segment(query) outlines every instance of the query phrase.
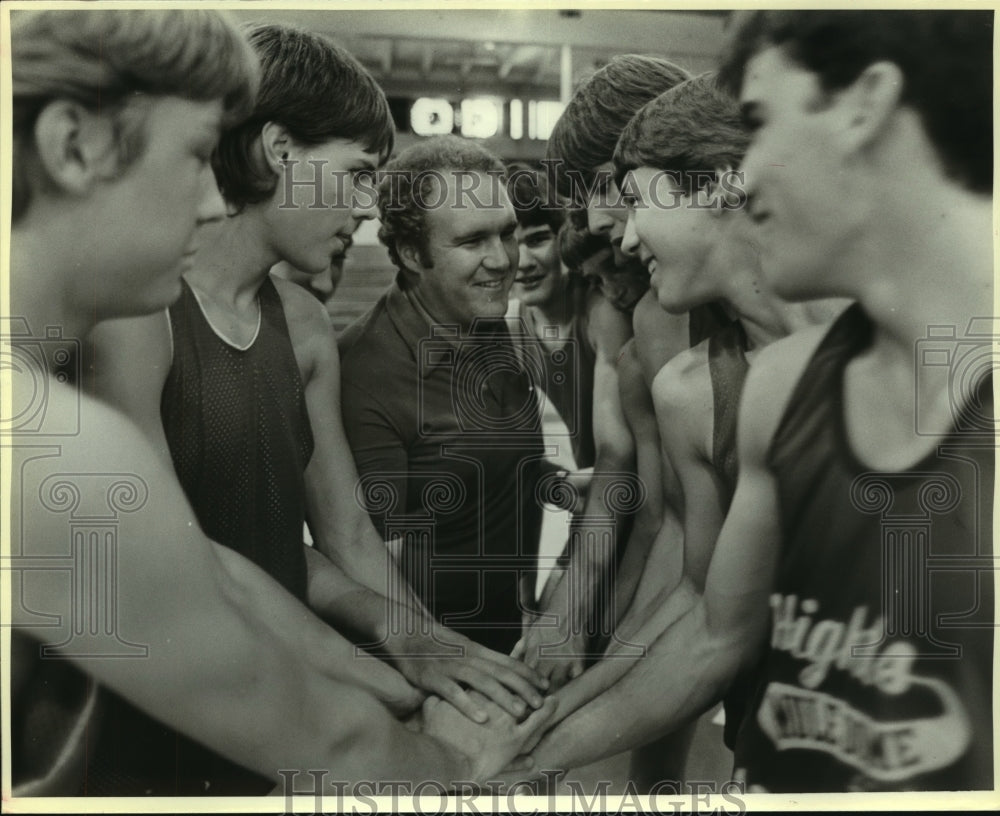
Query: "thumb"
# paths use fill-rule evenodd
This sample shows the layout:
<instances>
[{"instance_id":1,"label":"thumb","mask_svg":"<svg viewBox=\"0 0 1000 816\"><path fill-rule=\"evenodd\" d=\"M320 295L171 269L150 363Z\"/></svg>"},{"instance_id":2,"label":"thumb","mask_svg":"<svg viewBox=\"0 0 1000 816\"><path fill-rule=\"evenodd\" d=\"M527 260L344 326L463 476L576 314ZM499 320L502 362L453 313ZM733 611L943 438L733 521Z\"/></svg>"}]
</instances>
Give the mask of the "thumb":
<instances>
[{"instance_id":1,"label":"thumb","mask_svg":"<svg viewBox=\"0 0 1000 816\"><path fill-rule=\"evenodd\" d=\"M430 695L423 701L422 712L425 717L433 713L441 701L439 697L435 695Z\"/></svg>"}]
</instances>

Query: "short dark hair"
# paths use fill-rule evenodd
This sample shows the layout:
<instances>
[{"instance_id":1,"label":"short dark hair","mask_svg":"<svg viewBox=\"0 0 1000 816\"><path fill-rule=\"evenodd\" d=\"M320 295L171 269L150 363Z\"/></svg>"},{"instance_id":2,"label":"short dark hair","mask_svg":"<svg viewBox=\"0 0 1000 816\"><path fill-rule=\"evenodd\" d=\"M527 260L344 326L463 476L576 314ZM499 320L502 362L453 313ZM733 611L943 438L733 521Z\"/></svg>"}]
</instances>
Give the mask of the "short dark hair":
<instances>
[{"instance_id":1,"label":"short dark hair","mask_svg":"<svg viewBox=\"0 0 1000 816\"><path fill-rule=\"evenodd\" d=\"M501 159L481 145L454 135L442 135L418 142L394 157L384 168L379 188L378 206L381 225L378 232L379 239L387 248L391 260L401 271L404 267L398 252L399 245L413 246L418 252L421 262L426 266L432 266L428 245L425 214L435 180L450 172L466 173L479 172L494 175L500 183L506 183L506 169Z\"/></svg>"},{"instance_id":2,"label":"short dark hair","mask_svg":"<svg viewBox=\"0 0 1000 816\"><path fill-rule=\"evenodd\" d=\"M611 245L605 235L597 235L589 232L586 228L581 229L566 221L559 233L558 238L560 257L563 263L571 272L580 273L584 262L595 255L604 250L611 250Z\"/></svg>"},{"instance_id":3,"label":"short dark hair","mask_svg":"<svg viewBox=\"0 0 1000 816\"><path fill-rule=\"evenodd\" d=\"M71 100L110 117L117 136L118 169L123 172L144 153L146 142L145 116L141 106L148 97L175 96L194 101L222 100L225 123L239 121L251 111L258 81L257 60L234 22L226 14L209 10L141 10L76 9L43 11L15 10L11 14L13 162L12 185L12 218L15 222L28 211L34 184L46 184L46 179L30 169L35 165L34 127L41 112L56 99Z\"/></svg>"},{"instance_id":4,"label":"short dark hair","mask_svg":"<svg viewBox=\"0 0 1000 816\"><path fill-rule=\"evenodd\" d=\"M523 162L513 162L507 166L508 186L508 193L516 212L518 223L523 227L548 226L554 233L558 232L565 219L565 211L559 204L550 188L545 174Z\"/></svg>"},{"instance_id":5,"label":"short dark hair","mask_svg":"<svg viewBox=\"0 0 1000 816\"><path fill-rule=\"evenodd\" d=\"M885 60L898 66L904 75L901 103L911 106L918 114L947 174L975 192L991 192L993 177L992 89L993 83L993 11L966 10L946 11L783 11L753 12L739 18L724 57L722 79L738 95L746 64L755 54L770 46L780 46L785 56L817 75L822 89L828 92L847 87L872 63Z\"/></svg>"},{"instance_id":6,"label":"short dark hair","mask_svg":"<svg viewBox=\"0 0 1000 816\"><path fill-rule=\"evenodd\" d=\"M267 200L277 187L278 179L266 164L259 142L262 127L269 121L282 124L299 144L312 146L334 139L358 142L367 152L377 153L382 163L391 155L395 137L393 121L385 94L365 68L343 48L321 35L283 25L255 25L247 28L247 38L260 60L262 72L261 85L252 115L241 125L223 134L214 164L219 187L227 201L239 207Z\"/></svg>"},{"instance_id":7,"label":"short dark hair","mask_svg":"<svg viewBox=\"0 0 1000 816\"><path fill-rule=\"evenodd\" d=\"M716 75L710 73L698 76L675 87L643 106L624 129L615 150L613 168L618 186L622 189L625 175L631 170L643 166L675 173L679 184L690 194L708 179L708 173L727 166L737 168L746 152L750 137L743 125L737 100L719 86Z\"/></svg>"},{"instance_id":8,"label":"short dark hair","mask_svg":"<svg viewBox=\"0 0 1000 816\"><path fill-rule=\"evenodd\" d=\"M690 78L686 70L663 58L638 55L620 55L613 58L577 89L552 131L547 147L547 160L561 162L556 175L558 191L566 197L574 197L574 175L585 185L592 185L596 168L611 160L619 134L638 109L661 93Z\"/></svg>"}]
</instances>

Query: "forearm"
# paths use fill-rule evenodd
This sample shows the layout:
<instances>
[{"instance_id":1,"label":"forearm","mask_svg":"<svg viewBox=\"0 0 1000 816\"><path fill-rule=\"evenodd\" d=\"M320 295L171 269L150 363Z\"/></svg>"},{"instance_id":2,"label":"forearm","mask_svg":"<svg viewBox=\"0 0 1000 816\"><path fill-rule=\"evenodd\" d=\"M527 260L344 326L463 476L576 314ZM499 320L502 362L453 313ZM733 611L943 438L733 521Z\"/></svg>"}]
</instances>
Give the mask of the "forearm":
<instances>
[{"instance_id":1,"label":"forearm","mask_svg":"<svg viewBox=\"0 0 1000 816\"><path fill-rule=\"evenodd\" d=\"M645 658L633 665L620 681L567 718L545 736L534 752L535 771L581 766L652 741L698 715L720 697L735 671L741 646L734 638L714 635L707 629L703 605L693 607L650 648Z\"/></svg>"},{"instance_id":2,"label":"forearm","mask_svg":"<svg viewBox=\"0 0 1000 816\"><path fill-rule=\"evenodd\" d=\"M246 596L237 602L241 626L229 627L217 620L173 656L178 666L192 653L211 654L199 683L187 686L161 678L167 690L156 702L171 713L163 718L226 756L269 777L279 784L286 779L279 771L329 771L324 781L369 779L438 780L447 785L454 780L468 778L469 760L435 739L410 732L395 719L384 704L378 687L388 685L379 678L391 677L408 689L401 676L377 658L362 662L352 660L353 648L325 626L317 626L327 637L297 644L284 633L269 628L267 620L248 611L257 598L254 588L245 585ZM200 647L198 640L201 636L212 643L211 651Z\"/></svg>"},{"instance_id":3,"label":"forearm","mask_svg":"<svg viewBox=\"0 0 1000 816\"><path fill-rule=\"evenodd\" d=\"M419 701L419 696L406 680L390 666L377 659L359 653L356 647L336 630L322 621L246 559L226 547L215 545L215 549L227 574L229 586L237 587L248 604L253 604L258 627L266 626L270 634L291 647L295 655L308 655L326 676L364 688L380 700L395 702L404 708ZM342 608L352 604L365 611L356 614L354 618L366 620L359 627L374 625L385 619L385 609L369 591L356 585L329 565L316 580L314 564L324 556L307 547L307 564L310 568L309 595L329 596L331 606ZM347 619L349 613L343 613L340 617ZM340 598L339 603L334 603L332 598Z\"/></svg>"},{"instance_id":4,"label":"forearm","mask_svg":"<svg viewBox=\"0 0 1000 816\"><path fill-rule=\"evenodd\" d=\"M168 614L155 586L145 593L157 613L154 627L129 614L123 619L130 637L149 645L149 658L138 660L79 659L81 668L155 717L231 759L279 782L278 769L328 768L339 773L369 772L353 765L353 752L366 748L365 721L355 722L356 713L346 700L363 700L367 712L382 712L382 719L393 719L373 695L345 680L353 668L350 653L336 648L343 641L262 571L235 553L218 546L218 558L209 558L199 565L201 586L197 594L181 591L171 605L177 614ZM357 727L360 742L340 739ZM124 593L133 593L131 575L123 581ZM377 683L373 673L365 672L369 684ZM136 608L131 598L123 598L129 609Z\"/></svg>"},{"instance_id":5,"label":"forearm","mask_svg":"<svg viewBox=\"0 0 1000 816\"><path fill-rule=\"evenodd\" d=\"M326 763L317 763L315 758L306 757L304 768L331 769L323 783L326 790L331 790L330 783L363 780L381 781L388 780L411 783L434 779L450 790L458 781L467 781L474 778L474 759L438 738L402 724L385 709L359 690L348 687L343 689L339 709L352 712L338 722L332 717L317 717L315 730L319 739L323 731L338 735Z\"/></svg>"},{"instance_id":6,"label":"forearm","mask_svg":"<svg viewBox=\"0 0 1000 816\"><path fill-rule=\"evenodd\" d=\"M393 602L384 594L348 575L343 567L311 547L306 547L308 575L308 599L310 607L324 620L359 641L369 643L381 641L385 636Z\"/></svg>"},{"instance_id":7,"label":"forearm","mask_svg":"<svg viewBox=\"0 0 1000 816\"><path fill-rule=\"evenodd\" d=\"M567 718L543 740L536 752L536 768L543 769L582 765L653 740L672 731L718 700L741 668L752 661L765 641L769 623L768 599L772 590L780 539L778 520L776 483L764 464L767 447L760 441L771 436L753 425L745 431L746 403L741 418L742 439L739 483L712 557L701 597L654 642L646 655L618 683ZM639 631L654 629L677 612L676 605L684 603L684 595L695 591L685 557L685 579ZM761 391L759 416L770 419L773 413L769 393ZM630 640L644 640L639 633ZM744 399L749 399L749 382Z\"/></svg>"},{"instance_id":8,"label":"forearm","mask_svg":"<svg viewBox=\"0 0 1000 816\"><path fill-rule=\"evenodd\" d=\"M614 585L615 597L614 622L616 626L622 620L637 597L638 590L648 576L646 568L651 550L656 537L656 525L646 512L640 511L627 542L625 551L619 565Z\"/></svg>"},{"instance_id":9,"label":"forearm","mask_svg":"<svg viewBox=\"0 0 1000 816\"><path fill-rule=\"evenodd\" d=\"M413 609L412 615L431 617L430 613L417 596L401 572L398 564L366 516L352 532L333 531L317 535L316 550L327 558L340 572L346 581L351 582L344 587L363 587L371 592L365 603L380 605L382 610L392 607ZM368 610L364 615L371 620L372 611ZM324 592L324 597L329 598L332 593Z\"/></svg>"},{"instance_id":10,"label":"forearm","mask_svg":"<svg viewBox=\"0 0 1000 816\"><path fill-rule=\"evenodd\" d=\"M537 604L539 610L551 610L555 607L553 599L555 594L559 589L565 577L566 572L565 567L556 565L552 569L547 578L543 586L542 591Z\"/></svg>"},{"instance_id":11,"label":"forearm","mask_svg":"<svg viewBox=\"0 0 1000 816\"><path fill-rule=\"evenodd\" d=\"M575 711L618 683L627 673L649 657L652 645L671 625L692 608L698 598L689 583L684 582L655 605L651 604L642 610L635 610L618 628L605 656L580 676L558 692L557 719L565 719ZM631 653L621 654L624 644L641 647L645 653L641 656L635 656Z\"/></svg>"},{"instance_id":12,"label":"forearm","mask_svg":"<svg viewBox=\"0 0 1000 816\"><path fill-rule=\"evenodd\" d=\"M338 568L343 575L371 591L387 605L390 601L411 606L426 613L425 609L400 571L396 562L366 511L355 502L352 490L349 498L345 498L346 487L337 477L342 475L322 466L323 461L315 457L306 472L306 492L310 530L314 537L316 549ZM400 489L396 488L400 495L399 501L404 502L405 497Z\"/></svg>"},{"instance_id":13,"label":"forearm","mask_svg":"<svg viewBox=\"0 0 1000 816\"><path fill-rule=\"evenodd\" d=\"M395 655L408 651L399 641L408 633L440 629L426 611L393 600L377 593L348 576L336 565L312 548L307 548L309 572L309 605L326 621L367 649L378 652L392 662ZM380 662L367 660L355 653L359 671L367 672L370 664Z\"/></svg>"},{"instance_id":14,"label":"forearm","mask_svg":"<svg viewBox=\"0 0 1000 816\"><path fill-rule=\"evenodd\" d=\"M622 572L633 573L637 584L627 608L619 601L620 614L616 627L620 637L625 638L634 633L680 584L684 575L684 565L683 532L672 511L666 510L663 515L661 526L648 546L642 564L629 564L632 558L631 541L622 563ZM639 554L634 553L636 563Z\"/></svg>"},{"instance_id":15,"label":"forearm","mask_svg":"<svg viewBox=\"0 0 1000 816\"><path fill-rule=\"evenodd\" d=\"M620 623L617 631L618 641L629 642L651 643L692 607L699 597L690 581L683 580L674 586L661 588L659 592L643 604L634 606ZM613 641L609 648L609 653L613 653L622 647Z\"/></svg>"},{"instance_id":16,"label":"forearm","mask_svg":"<svg viewBox=\"0 0 1000 816\"><path fill-rule=\"evenodd\" d=\"M597 594L610 584L608 576L615 559L617 546L624 529L623 517L606 503L605 492L615 488L621 477L616 473L595 473L584 513L573 518L570 529L569 546L569 563L559 588L553 597L553 603L565 604L556 608L568 614L569 631L582 632L587 627L598 601Z\"/></svg>"},{"instance_id":17,"label":"forearm","mask_svg":"<svg viewBox=\"0 0 1000 816\"><path fill-rule=\"evenodd\" d=\"M301 776L292 778L291 787L311 789L315 781L310 771L323 771L323 788L330 791L337 783L350 783L362 780L390 780L412 783L433 779L450 788L457 781L470 779L473 762L454 748L431 736L415 732L398 721L368 693L354 685L330 682L314 675L304 686L296 702L297 716L288 722L278 724L276 716L264 718L270 725L270 733L261 736L280 743L278 750L268 747L269 754L281 756L280 764L271 763L257 769L288 784L288 770L298 771Z\"/></svg>"}]
</instances>

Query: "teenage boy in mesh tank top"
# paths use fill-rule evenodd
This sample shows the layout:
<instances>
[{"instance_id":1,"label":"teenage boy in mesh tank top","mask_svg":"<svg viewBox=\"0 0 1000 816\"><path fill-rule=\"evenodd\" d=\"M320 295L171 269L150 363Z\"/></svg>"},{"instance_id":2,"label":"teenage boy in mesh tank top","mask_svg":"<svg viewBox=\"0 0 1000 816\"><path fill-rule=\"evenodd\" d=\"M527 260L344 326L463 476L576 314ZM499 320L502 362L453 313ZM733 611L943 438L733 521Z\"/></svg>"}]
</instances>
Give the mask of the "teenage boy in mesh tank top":
<instances>
[{"instance_id":1,"label":"teenage boy in mesh tank top","mask_svg":"<svg viewBox=\"0 0 1000 816\"><path fill-rule=\"evenodd\" d=\"M133 416L172 464L206 534L254 562L339 631L384 656L414 687L390 702L399 714L412 712L426 693L439 694L476 720L483 710L465 686L497 700L512 716L519 712L517 694L541 701L527 666L436 624L404 588L399 597L391 597L395 565L354 495L356 476L339 411L340 365L336 343L324 309L297 285L268 275L279 259L317 275L326 271L333 257L345 250L358 223L374 214L376 193L368 177L393 149L394 130L385 95L357 60L327 38L288 26L266 25L250 28L246 34L261 63L261 85L251 117L223 135L215 160L216 175L229 208L228 218L208 228L195 253L189 253L180 299L164 314L106 324L96 329L95 378L98 393ZM170 793L211 792L254 793L263 785L124 704L115 704L96 758L136 781L136 790ZM351 659L342 668L364 685L387 668L373 660ZM411 617L415 626L390 626L389 603ZM307 518L317 547L303 545L303 524ZM135 743L147 745L145 753L128 750ZM162 761L148 761L157 745Z\"/></svg>"},{"instance_id":2,"label":"teenage boy in mesh tank top","mask_svg":"<svg viewBox=\"0 0 1000 816\"><path fill-rule=\"evenodd\" d=\"M91 791L94 743L101 728L94 688L110 688L146 713L277 784L283 769L323 767L341 779L373 778L462 780L487 776L525 736L520 727L501 733L504 711L492 706L490 732L438 701L425 705L422 735L397 723L384 700L408 701L413 691L396 671L377 662L365 684L349 680L350 644L322 623L259 567L205 537L173 471L134 422L79 390L72 353L98 320L159 312L180 295L184 257L202 228L226 216L209 161L221 129L249 114L258 82L257 60L239 30L217 11L86 10L14 11L10 14L14 167L11 216L11 313L22 330L4 339L18 364L11 374L14 397L33 399L38 423L25 425L23 412L4 419L16 476L12 483L11 539L20 547L12 589L11 754L13 796L66 795Z\"/></svg>"}]
</instances>

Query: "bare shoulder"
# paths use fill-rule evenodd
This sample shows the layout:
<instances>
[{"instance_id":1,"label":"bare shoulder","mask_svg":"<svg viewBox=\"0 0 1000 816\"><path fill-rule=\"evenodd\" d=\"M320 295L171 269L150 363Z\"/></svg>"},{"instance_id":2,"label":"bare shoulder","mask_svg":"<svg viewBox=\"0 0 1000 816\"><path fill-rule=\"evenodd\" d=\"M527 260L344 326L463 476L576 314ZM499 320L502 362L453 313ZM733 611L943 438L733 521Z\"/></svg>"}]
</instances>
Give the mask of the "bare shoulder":
<instances>
[{"instance_id":1,"label":"bare shoulder","mask_svg":"<svg viewBox=\"0 0 1000 816\"><path fill-rule=\"evenodd\" d=\"M166 309L147 315L106 320L94 326L89 336L92 355L91 362L98 374L104 358L124 358L139 363L145 368L159 366L171 360L171 333L169 316Z\"/></svg>"},{"instance_id":2,"label":"bare shoulder","mask_svg":"<svg viewBox=\"0 0 1000 816\"><path fill-rule=\"evenodd\" d=\"M653 290L648 290L636 304L633 319L634 324L637 335L645 339L671 343L682 343L687 347L689 318L687 314L675 315L664 310L659 304Z\"/></svg>"},{"instance_id":3,"label":"bare shoulder","mask_svg":"<svg viewBox=\"0 0 1000 816\"><path fill-rule=\"evenodd\" d=\"M605 297L595 294L588 299L587 308L589 339L596 350L613 359L632 334L631 317L615 308Z\"/></svg>"},{"instance_id":4,"label":"bare shoulder","mask_svg":"<svg viewBox=\"0 0 1000 816\"><path fill-rule=\"evenodd\" d=\"M661 308L651 289L640 300L636 305L633 320L635 333L640 343L638 351L644 374L651 385L655 376L662 367L675 356L689 348L689 318L687 314L679 315L670 314Z\"/></svg>"},{"instance_id":5,"label":"bare shoulder","mask_svg":"<svg viewBox=\"0 0 1000 816\"><path fill-rule=\"evenodd\" d=\"M283 310L291 332L297 327L303 327L313 331L328 333L330 329L329 319L323 304L297 284L272 275L271 279L281 298Z\"/></svg>"},{"instance_id":6,"label":"bare shoulder","mask_svg":"<svg viewBox=\"0 0 1000 816\"><path fill-rule=\"evenodd\" d=\"M280 296L291 342L303 379L307 383L326 368L333 370L339 378L339 354L332 326L324 306L314 297L296 284L277 277L270 276Z\"/></svg>"},{"instance_id":7,"label":"bare shoulder","mask_svg":"<svg viewBox=\"0 0 1000 816\"><path fill-rule=\"evenodd\" d=\"M45 423L31 443L52 452L44 457L34 457L18 470L12 484L12 493L20 496L24 532L38 549L43 549L60 540L59 534L50 539L47 534L57 524L56 532L65 532L65 518L52 509L75 495L78 501L94 499L86 492L98 489L117 496L129 512L142 510L144 518L152 505L170 508L163 515L176 528L188 529L195 520L182 496L171 465L159 456L147 437L133 420L117 409L68 385L49 379L48 398L44 407Z\"/></svg>"},{"instance_id":8,"label":"bare shoulder","mask_svg":"<svg viewBox=\"0 0 1000 816\"><path fill-rule=\"evenodd\" d=\"M652 393L657 409L671 410L691 408L702 403L702 395L706 393L711 394L711 383L708 352L708 339L692 348L688 348L676 355L660 368L653 381Z\"/></svg>"},{"instance_id":9,"label":"bare shoulder","mask_svg":"<svg viewBox=\"0 0 1000 816\"><path fill-rule=\"evenodd\" d=\"M706 427L710 429L713 418L712 386L709 366L708 339L698 345L680 352L660 368L653 381L652 394L657 417L667 425L681 430L687 436L700 440Z\"/></svg>"},{"instance_id":10,"label":"bare shoulder","mask_svg":"<svg viewBox=\"0 0 1000 816\"><path fill-rule=\"evenodd\" d=\"M45 409L46 417L70 417L75 415L78 433L58 439L59 467L66 465L87 465L90 470L99 471L147 469L150 465L151 446L146 436L132 419L117 408L69 386L51 381ZM43 435L39 437L47 443L55 439ZM52 425L66 425L66 420Z\"/></svg>"},{"instance_id":11,"label":"bare shoulder","mask_svg":"<svg viewBox=\"0 0 1000 816\"><path fill-rule=\"evenodd\" d=\"M168 312L164 310L147 316L125 318L103 321L93 328L84 347L85 384L90 393L128 413L150 431L159 423L159 409L161 396L173 362L173 339Z\"/></svg>"}]
</instances>

